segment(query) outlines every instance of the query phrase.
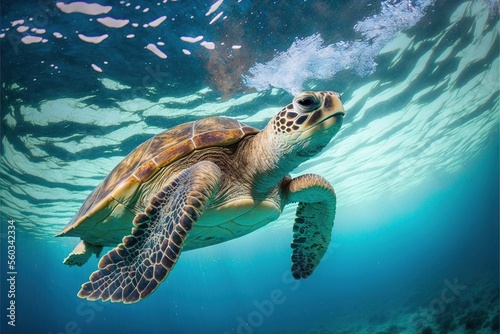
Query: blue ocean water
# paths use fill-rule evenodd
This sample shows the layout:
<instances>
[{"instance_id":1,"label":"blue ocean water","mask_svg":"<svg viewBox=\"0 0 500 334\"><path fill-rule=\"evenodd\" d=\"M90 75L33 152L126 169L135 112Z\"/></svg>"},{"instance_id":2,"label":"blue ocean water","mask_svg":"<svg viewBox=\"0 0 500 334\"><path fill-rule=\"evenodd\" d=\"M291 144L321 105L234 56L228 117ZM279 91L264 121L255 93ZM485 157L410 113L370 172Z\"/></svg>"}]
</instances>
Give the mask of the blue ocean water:
<instances>
[{"instance_id":1,"label":"blue ocean water","mask_svg":"<svg viewBox=\"0 0 500 334\"><path fill-rule=\"evenodd\" d=\"M2 2L0 23L2 147L1 164L1 333L311 333L499 333L499 72L499 1L318 1L167 1L155 3L98 1L101 6L79 3L79 12L69 13L62 2ZM76 297L80 286L98 266L95 256L83 267L67 267L61 263L79 240L54 237L71 219L90 192L126 154L153 135L178 124L210 116L228 116L260 128L301 90L327 90L342 92L346 113L343 128L323 152L292 172L293 176L310 172L321 174L337 189L338 205L332 241L323 260L309 279L296 281L289 272L294 207L287 208L279 220L240 239L183 253L173 272L149 298L135 304L91 302ZM9 269L9 231L9 226L15 225L15 266ZM130 21L117 29L100 22L107 17ZM98 43L85 42L85 38L108 36ZM202 36L196 43L185 40ZM88 14L91 7L100 14Z\"/></svg>"}]
</instances>

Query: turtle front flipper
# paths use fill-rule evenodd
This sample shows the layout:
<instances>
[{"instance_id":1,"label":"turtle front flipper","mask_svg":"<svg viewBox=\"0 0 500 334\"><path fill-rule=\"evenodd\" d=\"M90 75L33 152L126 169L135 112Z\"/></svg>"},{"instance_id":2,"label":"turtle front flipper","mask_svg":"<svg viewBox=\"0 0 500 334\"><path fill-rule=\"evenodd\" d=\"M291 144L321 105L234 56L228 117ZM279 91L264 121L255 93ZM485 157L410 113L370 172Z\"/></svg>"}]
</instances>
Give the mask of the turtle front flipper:
<instances>
[{"instance_id":1,"label":"turtle front flipper","mask_svg":"<svg viewBox=\"0 0 500 334\"><path fill-rule=\"evenodd\" d=\"M131 303L137 302L152 293L167 276L174 266L180 254L187 235L217 192L221 182L221 172L217 165L211 162L204 161L196 164L180 173L169 181L158 194L152 198L144 213L138 214L134 220L134 227L131 235L124 237L122 243L102 257L98 265L99 269L90 276L90 281L83 285L77 296L91 300L96 300L100 298L104 301Z\"/></svg>"},{"instance_id":2,"label":"turtle front flipper","mask_svg":"<svg viewBox=\"0 0 500 334\"><path fill-rule=\"evenodd\" d=\"M292 256L292 265L291 270L294 278L298 279L310 276L324 255L330 243L336 208L336 198L334 190L330 183L320 176L313 174L305 174L294 179L288 184L287 195L288 202L299 202L297 209L295 222L293 227Z\"/></svg>"}]
</instances>

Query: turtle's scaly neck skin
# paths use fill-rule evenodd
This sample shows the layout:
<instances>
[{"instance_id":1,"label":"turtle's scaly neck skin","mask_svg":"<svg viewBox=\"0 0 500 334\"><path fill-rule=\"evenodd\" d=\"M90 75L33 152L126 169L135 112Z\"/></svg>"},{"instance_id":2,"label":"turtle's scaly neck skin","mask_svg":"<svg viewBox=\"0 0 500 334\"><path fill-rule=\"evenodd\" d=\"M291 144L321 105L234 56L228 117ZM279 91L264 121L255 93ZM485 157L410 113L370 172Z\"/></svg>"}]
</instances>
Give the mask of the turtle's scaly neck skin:
<instances>
[{"instance_id":1,"label":"turtle's scaly neck skin","mask_svg":"<svg viewBox=\"0 0 500 334\"><path fill-rule=\"evenodd\" d=\"M248 139L243 145L238 152L241 156L241 161L244 161L246 173L251 179L249 184L253 184L252 192L255 199L261 199L269 198L269 193L271 193L281 181L285 177L302 162L302 159L294 159L291 156L288 160L290 148L278 141L274 132L273 133L271 122L260 133Z\"/></svg>"},{"instance_id":2,"label":"turtle's scaly neck skin","mask_svg":"<svg viewBox=\"0 0 500 334\"><path fill-rule=\"evenodd\" d=\"M263 130L243 143L238 152L240 161L244 162L245 170L252 176L251 183L253 187L252 192L255 198L267 198L270 192L274 190L288 174L301 164L322 150L339 130L344 116L344 110L338 94L333 92L306 92L297 96L291 104L287 106L271 120Z\"/></svg>"}]
</instances>

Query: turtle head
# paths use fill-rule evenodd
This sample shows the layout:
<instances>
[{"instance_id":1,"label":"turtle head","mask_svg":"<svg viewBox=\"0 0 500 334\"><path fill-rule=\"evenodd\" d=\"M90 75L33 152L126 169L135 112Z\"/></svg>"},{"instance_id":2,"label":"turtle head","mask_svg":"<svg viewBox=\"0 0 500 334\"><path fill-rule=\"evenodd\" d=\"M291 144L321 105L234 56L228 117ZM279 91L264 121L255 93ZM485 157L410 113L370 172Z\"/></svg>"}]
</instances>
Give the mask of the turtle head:
<instances>
[{"instance_id":1,"label":"turtle head","mask_svg":"<svg viewBox=\"0 0 500 334\"><path fill-rule=\"evenodd\" d=\"M273 131L281 143L288 147L290 152L300 157L310 157L316 154L323 149L340 129L345 114L339 93L326 91L324 92L304 92L299 94L294 98L293 102L284 108L274 118L271 122Z\"/></svg>"}]
</instances>

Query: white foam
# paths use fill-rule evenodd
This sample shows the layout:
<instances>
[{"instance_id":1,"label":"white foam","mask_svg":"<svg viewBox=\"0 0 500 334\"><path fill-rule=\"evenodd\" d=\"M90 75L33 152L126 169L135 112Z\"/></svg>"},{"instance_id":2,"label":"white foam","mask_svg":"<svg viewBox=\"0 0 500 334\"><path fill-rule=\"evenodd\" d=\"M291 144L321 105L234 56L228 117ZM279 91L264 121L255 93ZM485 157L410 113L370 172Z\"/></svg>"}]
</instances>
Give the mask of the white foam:
<instances>
[{"instance_id":1,"label":"white foam","mask_svg":"<svg viewBox=\"0 0 500 334\"><path fill-rule=\"evenodd\" d=\"M78 34L78 37L82 40L86 42L91 43L97 44L102 42L104 40L110 36L107 34L105 34L101 36L86 36L82 34Z\"/></svg>"},{"instance_id":2,"label":"white foam","mask_svg":"<svg viewBox=\"0 0 500 334\"><path fill-rule=\"evenodd\" d=\"M148 44L146 47L146 49L150 50L152 52L157 56L160 58L165 59L167 58L167 55L159 49L158 48L156 45L152 44Z\"/></svg>"},{"instance_id":3,"label":"white foam","mask_svg":"<svg viewBox=\"0 0 500 334\"><path fill-rule=\"evenodd\" d=\"M40 29L36 28L34 32L37 34L45 34L46 32L46 30L44 29Z\"/></svg>"},{"instance_id":4,"label":"white foam","mask_svg":"<svg viewBox=\"0 0 500 334\"><path fill-rule=\"evenodd\" d=\"M203 38L203 36L191 37L182 36L180 39L185 42L192 43L196 43L202 40Z\"/></svg>"},{"instance_id":5,"label":"white foam","mask_svg":"<svg viewBox=\"0 0 500 334\"><path fill-rule=\"evenodd\" d=\"M206 16L208 16L216 11L220 6L223 2L223 0L219 0L212 4L212 5L209 9L205 15Z\"/></svg>"},{"instance_id":6,"label":"white foam","mask_svg":"<svg viewBox=\"0 0 500 334\"><path fill-rule=\"evenodd\" d=\"M11 26L14 27L17 25L21 25L24 24L24 20L22 19L18 20L16 20L11 23Z\"/></svg>"},{"instance_id":7,"label":"white foam","mask_svg":"<svg viewBox=\"0 0 500 334\"><path fill-rule=\"evenodd\" d=\"M374 72L376 67L375 58L387 43L395 37L398 32L414 25L424 15L424 11L434 0L421 0L418 7L413 7L410 0L403 0L395 4L389 0L382 3L382 9L380 13L360 21L354 26L354 30L362 35L364 39L347 42L342 41L324 47L322 37L318 34L301 39L297 39L287 51L279 53L274 59L264 64L257 64L250 68L249 75L244 75L244 81L248 87L252 87L260 91L265 90L271 87L281 88L293 94L300 92L303 88L305 82L314 79L330 79L341 70L350 68L362 77Z\"/></svg>"},{"instance_id":8,"label":"white foam","mask_svg":"<svg viewBox=\"0 0 500 334\"><path fill-rule=\"evenodd\" d=\"M56 5L61 11L68 14L71 13L81 13L89 15L96 15L105 14L109 12L112 8L111 6L103 6L99 4L95 3L77 2L66 4L61 2L57 2Z\"/></svg>"},{"instance_id":9,"label":"white foam","mask_svg":"<svg viewBox=\"0 0 500 334\"><path fill-rule=\"evenodd\" d=\"M62 34L58 32L54 32L53 35L54 37L58 38L58 39L63 37L63 35Z\"/></svg>"},{"instance_id":10,"label":"white foam","mask_svg":"<svg viewBox=\"0 0 500 334\"><path fill-rule=\"evenodd\" d=\"M212 42L210 42L204 41L199 44L201 45L206 48L206 49L211 50L215 49L215 44Z\"/></svg>"},{"instance_id":11,"label":"white foam","mask_svg":"<svg viewBox=\"0 0 500 334\"><path fill-rule=\"evenodd\" d=\"M182 52L187 55L191 55L191 52L190 51L186 49L182 49Z\"/></svg>"},{"instance_id":12,"label":"white foam","mask_svg":"<svg viewBox=\"0 0 500 334\"><path fill-rule=\"evenodd\" d=\"M156 28L158 26L164 21L166 20L167 16L162 16L154 20L149 23L149 26Z\"/></svg>"},{"instance_id":13,"label":"white foam","mask_svg":"<svg viewBox=\"0 0 500 334\"><path fill-rule=\"evenodd\" d=\"M29 28L28 26L20 26L16 28L17 32L22 33L26 32Z\"/></svg>"},{"instance_id":14,"label":"white foam","mask_svg":"<svg viewBox=\"0 0 500 334\"><path fill-rule=\"evenodd\" d=\"M97 21L102 24L108 27L113 28L121 28L127 25L130 21L127 19L116 19L109 17L106 17L102 18L98 18Z\"/></svg>"},{"instance_id":15,"label":"white foam","mask_svg":"<svg viewBox=\"0 0 500 334\"><path fill-rule=\"evenodd\" d=\"M223 13L224 12L221 12L215 16L209 23L210 26L212 24L219 19Z\"/></svg>"},{"instance_id":16,"label":"white foam","mask_svg":"<svg viewBox=\"0 0 500 334\"><path fill-rule=\"evenodd\" d=\"M29 36L24 36L21 40L22 43L27 44L39 43L42 42L42 37L36 36L31 36L27 35Z\"/></svg>"},{"instance_id":17,"label":"white foam","mask_svg":"<svg viewBox=\"0 0 500 334\"><path fill-rule=\"evenodd\" d=\"M102 72L102 69L98 66L94 64L91 64L92 68L96 71L98 72Z\"/></svg>"}]
</instances>

